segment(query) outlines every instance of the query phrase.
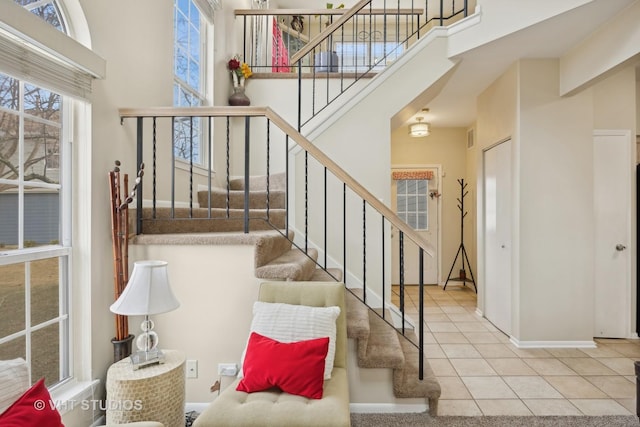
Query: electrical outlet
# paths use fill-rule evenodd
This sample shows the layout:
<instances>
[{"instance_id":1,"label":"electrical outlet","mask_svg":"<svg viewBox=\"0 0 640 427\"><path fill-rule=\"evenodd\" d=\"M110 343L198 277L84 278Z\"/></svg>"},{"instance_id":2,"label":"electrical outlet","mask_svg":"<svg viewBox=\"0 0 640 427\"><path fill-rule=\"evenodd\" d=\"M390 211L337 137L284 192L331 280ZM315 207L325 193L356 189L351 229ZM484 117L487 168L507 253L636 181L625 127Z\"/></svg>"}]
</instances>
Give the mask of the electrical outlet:
<instances>
[{"instance_id":1,"label":"electrical outlet","mask_svg":"<svg viewBox=\"0 0 640 427\"><path fill-rule=\"evenodd\" d=\"M238 372L238 369L237 364L233 363L221 363L219 364L218 365L218 374L222 376L236 376Z\"/></svg>"},{"instance_id":2,"label":"electrical outlet","mask_svg":"<svg viewBox=\"0 0 640 427\"><path fill-rule=\"evenodd\" d=\"M196 360L187 360L186 363L186 378L197 378L198 376L198 361Z\"/></svg>"}]
</instances>

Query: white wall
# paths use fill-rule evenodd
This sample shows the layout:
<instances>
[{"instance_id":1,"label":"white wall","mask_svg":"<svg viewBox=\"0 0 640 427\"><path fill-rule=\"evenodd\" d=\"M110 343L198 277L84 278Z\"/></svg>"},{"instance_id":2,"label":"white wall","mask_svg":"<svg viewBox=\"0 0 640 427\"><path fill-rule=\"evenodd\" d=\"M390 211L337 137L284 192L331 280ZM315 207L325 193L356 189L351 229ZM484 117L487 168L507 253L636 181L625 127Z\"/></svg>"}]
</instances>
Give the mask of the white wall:
<instances>
[{"instance_id":1,"label":"white wall","mask_svg":"<svg viewBox=\"0 0 640 427\"><path fill-rule=\"evenodd\" d=\"M186 402L209 402L217 396L208 389L218 380L217 367L219 363L236 363L240 367L240 357L249 334L253 303L257 298L260 280L254 275L254 247L250 245L131 245L130 255L132 260L156 259L169 261L168 270L171 286L181 306L174 311L152 317L160 340L159 348L177 349L185 353L186 359L198 360L198 378L186 380ZM130 331L138 337L141 318L130 318ZM223 388L230 384L231 378L221 378Z\"/></svg>"},{"instance_id":2,"label":"white wall","mask_svg":"<svg viewBox=\"0 0 640 427\"><path fill-rule=\"evenodd\" d=\"M588 89L571 96L561 97L558 92L560 71L558 59L520 60L478 97L477 146L474 159L478 189L478 235L479 307L483 307L484 283L482 223L481 150L499 141L511 137L514 149L513 160L514 199L512 210L514 220L512 249L513 337L523 345L534 342L590 342L593 336L594 304L593 264L594 260L593 219L592 146L594 129L631 129L635 128L635 69L628 67Z\"/></svg>"}]
</instances>

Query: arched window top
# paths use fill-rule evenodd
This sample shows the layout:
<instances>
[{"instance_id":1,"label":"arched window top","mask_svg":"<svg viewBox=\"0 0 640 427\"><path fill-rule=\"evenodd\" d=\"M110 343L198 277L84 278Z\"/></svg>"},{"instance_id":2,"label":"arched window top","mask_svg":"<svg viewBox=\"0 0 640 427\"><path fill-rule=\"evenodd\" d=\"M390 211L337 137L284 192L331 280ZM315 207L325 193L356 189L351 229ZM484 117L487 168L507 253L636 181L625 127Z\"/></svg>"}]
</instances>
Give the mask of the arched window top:
<instances>
[{"instance_id":1,"label":"arched window top","mask_svg":"<svg viewBox=\"0 0 640 427\"><path fill-rule=\"evenodd\" d=\"M64 33L68 35L67 27L65 20L57 1L55 0L15 0L15 3L21 5L28 10L45 21L49 23L54 27Z\"/></svg>"}]
</instances>

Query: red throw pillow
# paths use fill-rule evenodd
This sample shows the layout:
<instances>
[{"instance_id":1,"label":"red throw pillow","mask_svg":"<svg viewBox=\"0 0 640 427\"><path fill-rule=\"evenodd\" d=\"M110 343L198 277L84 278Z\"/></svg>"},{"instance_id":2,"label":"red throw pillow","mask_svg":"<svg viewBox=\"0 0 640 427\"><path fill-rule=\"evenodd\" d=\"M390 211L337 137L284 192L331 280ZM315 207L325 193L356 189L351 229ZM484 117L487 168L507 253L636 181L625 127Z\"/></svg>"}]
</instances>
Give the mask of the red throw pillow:
<instances>
[{"instance_id":1,"label":"red throw pillow","mask_svg":"<svg viewBox=\"0 0 640 427\"><path fill-rule=\"evenodd\" d=\"M0 426L5 427L65 427L62 423L60 415L51 399L50 395L44 384L44 378L42 378L29 389L4 412L0 416Z\"/></svg>"},{"instance_id":2,"label":"red throw pillow","mask_svg":"<svg viewBox=\"0 0 640 427\"><path fill-rule=\"evenodd\" d=\"M314 399L321 399L323 394L324 372L324 366L329 344L329 337L320 338L289 343L283 343L261 335L252 331L249 339L243 366L243 377L237 387L237 391L252 392L262 391L273 387L277 387L287 393Z\"/></svg>"}]
</instances>

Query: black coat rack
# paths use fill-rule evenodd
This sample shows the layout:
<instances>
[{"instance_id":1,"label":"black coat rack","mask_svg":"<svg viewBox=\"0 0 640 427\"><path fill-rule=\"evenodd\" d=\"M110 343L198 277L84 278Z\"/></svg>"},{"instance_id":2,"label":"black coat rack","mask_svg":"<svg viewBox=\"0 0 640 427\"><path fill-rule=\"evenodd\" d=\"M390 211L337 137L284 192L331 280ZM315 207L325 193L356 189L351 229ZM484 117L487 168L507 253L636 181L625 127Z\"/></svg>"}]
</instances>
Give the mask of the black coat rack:
<instances>
[{"instance_id":1,"label":"black coat rack","mask_svg":"<svg viewBox=\"0 0 640 427\"><path fill-rule=\"evenodd\" d=\"M461 215L460 223L461 233L461 242L455 258L453 262L446 282L445 283L443 290L446 290L447 285L450 280L455 281L461 281L465 287L467 282L472 282L476 293L477 293L477 289L474 277L464 244L464 219L467 214L464 210L464 199L468 192L466 189L467 185L464 181L464 179L459 179L457 180L461 187L461 196L457 199L459 208ZM459 256L462 262L462 267L460 271L459 276L455 278L451 278L452 273L456 264ZM470 275L470 279L467 277L465 267L465 260Z\"/></svg>"}]
</instances>

